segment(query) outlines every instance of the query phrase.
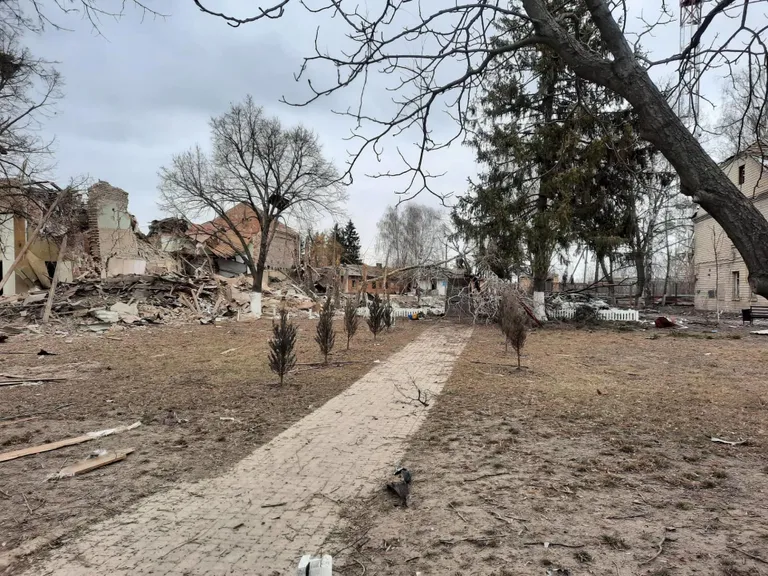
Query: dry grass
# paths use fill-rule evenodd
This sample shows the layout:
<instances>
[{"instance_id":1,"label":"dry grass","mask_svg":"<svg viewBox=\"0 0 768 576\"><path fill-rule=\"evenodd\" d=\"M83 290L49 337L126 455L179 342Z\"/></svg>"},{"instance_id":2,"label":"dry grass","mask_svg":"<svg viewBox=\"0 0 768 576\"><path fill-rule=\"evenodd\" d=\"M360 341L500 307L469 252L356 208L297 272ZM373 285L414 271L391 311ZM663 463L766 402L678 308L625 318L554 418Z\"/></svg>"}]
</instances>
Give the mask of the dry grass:
<instances>
[{"instance_id":1,"label":"dry grass","mask_svg":"<svg viewBox=\"0 0 768 576\"><path fill-rule=\"evenodd\" d=\"M0 453L141 420L144 425L135 431L0 464L0 571L3 557L24 543L55 530L65 532L117 513L139 498L176 483L220 474L234 463L353 383L373 366L374 360L382 360L420 334L426 322L400 322L392 332L381 333L375 346L369 331L361 329L347 352L341 344L331 357L331 366L318 369L304 364L279 387L267 364L267 341L271 334L270 319L256 322L227 323L219 327L197 325L125 330L112 335L112 339L97 335L17 337L0 346L0 352L37 352L41 347L58 355L45 357L0 354L0 374L63 374L69 380L33 386L0 389L0 419L38 412L45 414L22 422L0 421ZM45 483L46 476L100 448L123 448L131 446L137 449L126 461L76 478ZM323 360L313 339L316 321L303 320L299 322L298 362L309 363ZM334 366L333 362L355 362Z\"/></svg>"},{"instance_id":2,"label":"dry grass","mask_svg":"<svg viewBox=\"0 0 768 576\"><path fill-rule=\"evenodd\" d=\"M517 372L512 355L503 355L503 339L494 328L478 328L426 422L414 439L405 463L414 473L411 508L399 509L385 493L347 506L348 527L329 548L339 548L367 529L370 540L362 549L352 548L336 561L358 573L360 561L375 574L543 574L561 567L572 574L701 575L768 575L768 566L728 547L734 547L768 560L768 340L757 337L708 339L661 337L649 340L645 332L548 330L532 333L526 348L525 371ZM710 436L750 442L733 448L711 442Z\"/></svg>"}]
</instances>

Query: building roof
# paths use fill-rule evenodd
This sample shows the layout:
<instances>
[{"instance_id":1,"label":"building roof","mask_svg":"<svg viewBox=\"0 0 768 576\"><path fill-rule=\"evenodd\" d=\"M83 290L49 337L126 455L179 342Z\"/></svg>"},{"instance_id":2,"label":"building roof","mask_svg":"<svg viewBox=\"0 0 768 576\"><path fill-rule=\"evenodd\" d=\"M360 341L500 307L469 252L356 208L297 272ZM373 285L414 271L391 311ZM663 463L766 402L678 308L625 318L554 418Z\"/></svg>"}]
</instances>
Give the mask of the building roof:
<instances>
[{"instance_id":1,"label":"building roof","mask_svg":"<svg viewBox=\"0 0 768 576\"><path fill-rule=\"evenodd\" d=\"M760 142L755 142L748 146L743 150L732 155L727 158L720 163L721 167L733 161L734 159L747 156L752 158L759 163L763 164L768 169L768 143Z\"/></svg>"},{"instance_id":2,"label":"building roof","mask_svg":"<svg viewBox=\"0 0 768 576\"><path fill-rule=\"evenodd\" d=\"M240 246L241 242L235 230L249 243L262 231L258 214L252 207L245 203L239 203L225 212L226 217L219 216L210 221L199 224L189 224L186 234L197 242L205 244L214 255L224 258L231 258L239 252L233 246ZM277 222L277 231L298 237L298 232L281 223Z\"/></svg>"}]
</instances>

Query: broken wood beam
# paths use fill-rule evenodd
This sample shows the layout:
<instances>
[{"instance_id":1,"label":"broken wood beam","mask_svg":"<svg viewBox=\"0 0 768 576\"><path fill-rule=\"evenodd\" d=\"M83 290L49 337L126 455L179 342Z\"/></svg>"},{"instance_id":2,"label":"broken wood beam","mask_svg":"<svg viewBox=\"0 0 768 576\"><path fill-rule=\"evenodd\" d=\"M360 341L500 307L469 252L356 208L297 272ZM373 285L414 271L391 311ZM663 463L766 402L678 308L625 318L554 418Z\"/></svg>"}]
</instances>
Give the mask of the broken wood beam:
<instances>
[{"instance_id":1,"label":"broken wood beam","mask_svg":"<svg viewBox=\"0 0 768 576\"><path fill-rule=\"evenodd\" d=\"M60 277L64 253L66 249L68 241L68 235L64 233L59 249L56 267L53 276L44 311L41 322L42 324L46 324L48 322L51 312L56 288Z\"/></svg>"},{"instance_id":2,"label":"broken wood beam","mask_svg":"<svg viewBox=\"0 0 768 576\"><path fill-rule=\"evenodd\" d=\"M0 387L16 385L35 382L45 382L64 381L68 378L50 377L43 377L39 378L37 377L31 376L29 377L11 380L0 380Z\"/></svg>"},{"instance_id":3,"label":"broken wood beam","mask_svg":"<svg viewBox=\"0 0 768 576\"><path fill-rule=\"evenodd\" d=\"M74 445L111 435L134 429L140 426L142 422L137 422L129 426L125 426L98 431L90 432L83 435L59 441L8 452L0 453L0 462L8 461L27 456L33 455Z\"/></svg>"},{"instance_id":4,"label":"broken wood beam","mask_svg":"<svg viewBox=\"0 0 768 576\"><path fill-rule=\"evenodd\" d=\"M63 468L59 472L55 478L64 478L77 476L125 459L128 455L135 451L134 447L107 453L94 458L90 458Z\"/></svg>"}]
</instances>

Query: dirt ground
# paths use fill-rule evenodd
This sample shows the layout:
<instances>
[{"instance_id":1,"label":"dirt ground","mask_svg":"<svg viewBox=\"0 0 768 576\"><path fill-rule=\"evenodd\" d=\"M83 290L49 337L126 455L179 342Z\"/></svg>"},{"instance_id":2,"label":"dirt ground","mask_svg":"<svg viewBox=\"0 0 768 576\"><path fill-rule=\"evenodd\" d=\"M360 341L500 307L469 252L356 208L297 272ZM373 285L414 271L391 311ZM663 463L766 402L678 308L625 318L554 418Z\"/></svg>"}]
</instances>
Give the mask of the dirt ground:
<instances>
[{"instance_id":1,"label":"dirt ground","mask_svg":"<svg viewBox=\"0 0 768 576\"><path fill-rule=\"evenodd\" d=\"M267 365L267 341L271 332L271 320L254 322L138 328L105 335L77 335L16 336L0 346L0 373L6 376L53 375L67 379L33 386L0 387L0 453L142 421L138 429L50 452L0 463L0 573L3 562L11 564L10 573L20 568L17 555L55 544L69 532L121 511L137 499L180 482L215 476L353 383L369 369L418 335L428 322L400 321L392 332L380 335L376 346L363 321L347 352L341 322L337 322L337 340L332 362L355 362L321 368L299 365L281 389ZM48 476L100 449L119 449L131 447L137 450L124 461L74 478L46 481ZM299 320L298 363L310 363L322 360L313 338L316 321ZM56 356L34 355L43 348Z\"/></svg>"},{"instance_id":2,"label":"dirt ground","mask_svg":"<svg viewBox=\"0 0 768 576\"><path fill-rule=\"evenodd\" d=\"M658 330L639 331L548 329L529 334L522 372L502 363L513 364L512 354L505 356L502 338L495 328L478 327L423 427L415 436L404 463L414 473L410 506L402 509L385 489L371 498L345 507L348 524L329 542L328 549L342 551L334 559L334 571L348 575L598 575L750 576L768 574L768 336L700 334L677 336ZM748 442L733 446L711 442L711 437Z\"/></svg>"}]
</instances>

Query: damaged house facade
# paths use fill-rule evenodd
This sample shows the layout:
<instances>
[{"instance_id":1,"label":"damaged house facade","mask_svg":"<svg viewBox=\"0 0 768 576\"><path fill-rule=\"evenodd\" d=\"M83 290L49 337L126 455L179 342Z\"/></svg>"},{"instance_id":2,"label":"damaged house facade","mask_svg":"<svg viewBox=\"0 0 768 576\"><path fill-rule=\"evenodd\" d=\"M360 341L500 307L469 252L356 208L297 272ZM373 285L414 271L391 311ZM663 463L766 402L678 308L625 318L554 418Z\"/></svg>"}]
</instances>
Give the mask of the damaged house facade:
<instances>
[{"instance_id":1,"label":"damaged house facade","mask_svg":"<svg viewBox=\"0 0 768 576\"><path fill-rule=\"evenodd\" d=\"M752 293L748 282L748 270L741 256L721 227L709 214L700 208L693 217L694 225L695 309L705 311L736 312L754 305L767 306L768 300ZM768 218L768 147L761 150L756 146L751 146L744 151L725 160L721 166L730 179L743 193L749 197L762 215Z\"/></svg>"},{"instance_id":2,"label":"damaged house facade","mask_svg":"<svg viewBox=\"0 0 768 576\"><path fill-rule=\"evenodd\" d=\"M58 280L71 283L74 279L92 276L104 278L128 274L153 274L179 270L179 265L171 256L153 248L139 230L135 218L128 211L128 193L103 181L99 181L88 189L85 200L76 192L63 192L56 184L48 183L16 188L18 193L3 193L0 205L0 277L5 277L16 259L20 258L14 270L8 277L2 290L2 296L22 295L39 288L49 288L56 267L61 266ZM59 205L25 251L25 246L32 237L44 214L43 207L52 205L57 195L66 193L71 195ZM65 254L59 254L65 235L67 239ZM13 192L14 184L6 182L5 189Z\"/></svg>"},{"instance_id":3,"label":"damaged house facade","mask_svg":"<svg viewBox=\"0 0 768 576\"><path fill-rule=\"evenodd\" d=\"M198 267L207 264L211 265L214 271L224 276L232 277L250 273L244 254L244 241L252 261L258 260L262 233L258 214L248 205L241 203L227 210L225 218L220 216L202 224L192 224L180 218L170 218L154 221L150 225L148 239L156 248L176 255L192 267ZM278 223L267 254L266 266L267 270L289 271L298 265L300 246L300 234L282 223Z\"/></svg>"}]
</instances>

